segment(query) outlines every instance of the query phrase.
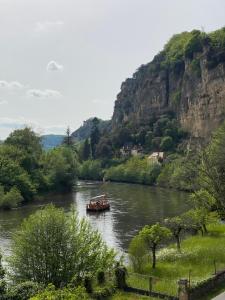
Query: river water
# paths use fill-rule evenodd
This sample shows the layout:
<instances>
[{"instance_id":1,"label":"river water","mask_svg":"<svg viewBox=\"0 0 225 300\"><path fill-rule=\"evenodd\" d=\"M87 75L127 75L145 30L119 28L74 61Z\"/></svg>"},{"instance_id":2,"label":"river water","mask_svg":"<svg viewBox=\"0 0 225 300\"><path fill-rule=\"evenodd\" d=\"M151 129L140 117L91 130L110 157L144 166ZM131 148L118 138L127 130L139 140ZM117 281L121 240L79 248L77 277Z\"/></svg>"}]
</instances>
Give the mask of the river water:
<instances>
[{"instance_id":1,"label":"river water","mask_svg":"<svg viewBox=\"0 0 225 300\"><path fill-rule=\"evenodd\" d=\"M134 184L112 183L78 182L76 189L73 193L67 194L58 194L53 196L49 196L43 201L36 201L14 210L8 211L0 211L0 245L3 255L8 256L10 253L10 244L12 235L19 226L24 218L25 218L47 203L54 203L56 206L65 208L66 213L70 211L72 206L75 206L80 217L87 216L92 226L99 230L107 244L115 248L120 251L126 252L130 241L133 235L146 224L152 224L163 219L177 215L188 210L189 206L187 193L164 189L160 188ZM91 197L104 193L106 193L111 205L110 211L99 213L86 213L86 205Z\"/></svg>"}]
</instances>

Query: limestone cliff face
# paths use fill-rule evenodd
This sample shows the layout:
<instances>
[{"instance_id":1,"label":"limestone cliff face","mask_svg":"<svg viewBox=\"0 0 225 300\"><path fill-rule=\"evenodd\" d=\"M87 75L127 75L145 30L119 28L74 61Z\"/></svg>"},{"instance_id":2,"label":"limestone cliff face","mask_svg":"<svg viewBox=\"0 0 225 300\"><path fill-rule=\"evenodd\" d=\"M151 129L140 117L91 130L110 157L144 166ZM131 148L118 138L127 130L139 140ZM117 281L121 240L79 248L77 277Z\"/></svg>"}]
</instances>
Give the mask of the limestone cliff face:
<instances>
[{"instance_id":1,"label":"limestone cliff face","mask_svg":"<svg viewBox=\"0 0 225 300\"><path fill-rule=\"evenodd\" d=\"M137 125L142 125L147 124L152 117L171 112L176 116L179 121L182 128L189 132L192 137L205 139L209 138L211 134L225 119L225 50L216 51L205 45L201 51L194 53L192 58L185 58L171 68L162 68L162 59L159 53L152 62L146 65L141 66L132 78L127 79L122 85L116 101L112 121L113 129L122 125L132 123Z\"/></svg>"}]
</instances>

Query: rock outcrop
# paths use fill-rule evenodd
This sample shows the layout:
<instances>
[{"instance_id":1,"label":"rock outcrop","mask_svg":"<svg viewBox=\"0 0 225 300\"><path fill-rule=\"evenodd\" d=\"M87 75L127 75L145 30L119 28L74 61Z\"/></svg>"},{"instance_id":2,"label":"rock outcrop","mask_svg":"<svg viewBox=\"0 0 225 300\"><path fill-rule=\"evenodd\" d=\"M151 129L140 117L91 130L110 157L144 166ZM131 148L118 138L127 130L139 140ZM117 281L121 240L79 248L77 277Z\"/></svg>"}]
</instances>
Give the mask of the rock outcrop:
<instances>
[{"instance_id":1,"label":"rock outcrop","mask_svg":"<svg viewBox=\"0 0 225 300\"><path fill-rule=\"evenodd\" d=\"M152 62L141 66L132 77L123 82L121 86L121 90L117 97L112 120L112 125L115 130L123 124L134 124L138 126L146 125L150 122L151 118L158 117L166 113L173 113L183 129L189 132L191 137L198 138L208 139L213 131L225 120L225 47L214 47L207 36L201 43L201 47L195 48L191 54L186 54L172 64L166 64L166 54L164 50L154 58Z\"/></svg>"}]
</instances>

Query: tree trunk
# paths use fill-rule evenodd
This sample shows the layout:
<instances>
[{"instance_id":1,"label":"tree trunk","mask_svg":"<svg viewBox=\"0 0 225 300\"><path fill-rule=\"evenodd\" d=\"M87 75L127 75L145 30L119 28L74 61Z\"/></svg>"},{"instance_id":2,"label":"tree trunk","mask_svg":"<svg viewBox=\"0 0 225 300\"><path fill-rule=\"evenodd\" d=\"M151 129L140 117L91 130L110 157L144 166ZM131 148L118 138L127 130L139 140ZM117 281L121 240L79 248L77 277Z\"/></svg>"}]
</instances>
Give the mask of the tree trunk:
<instances>
[{"instance_id":1,"label":"tree trunk","mask_svg":"<svg viewBox=\"0 0 225 300\"><path fill-rule=\"evenodd\" d=\"M205 224L203 224L203 227L204 233L208 233L207 228Z\"/></svg>"},{"instance_id":2,"label":"tree trunk","mask_svg":"<svg viewBox=\"0 0 225 300\"><path fill-rule=\"evenodd\" d=\"M156 246L153 246L152 249L152 268L155 269L156 267Z\"/></svg>"},{"instance_id":3,"label":"tree trunk","mask_svg":"<svg viewBox=\"0 0 225 300\"><path fill-rule=\"evenodd\" d=\"M181 252L180 239L179 235L175 235L175 236L177 247L178 252Z\"/></svg>"}]
</instances>

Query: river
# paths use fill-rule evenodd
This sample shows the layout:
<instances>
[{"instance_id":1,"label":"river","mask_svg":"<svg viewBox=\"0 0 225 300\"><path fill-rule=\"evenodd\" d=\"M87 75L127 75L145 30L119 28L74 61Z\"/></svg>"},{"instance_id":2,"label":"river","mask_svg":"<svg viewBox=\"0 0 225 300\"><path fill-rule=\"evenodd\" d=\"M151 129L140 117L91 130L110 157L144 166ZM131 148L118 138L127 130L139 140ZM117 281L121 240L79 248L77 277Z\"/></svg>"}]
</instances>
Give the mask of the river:
<instances>
[{"instance_id":1,"label":"river","mask_svg":"<svg viewBox=\"0 0 225 300\"><path fill-rule=\"evenodd\" d=\"M24 218L28 216L39 208L51 202L59 207L63 207L67 213L70 211L72 206L75 206L80 217L86 216L94 228L98 229L109 246L111 246L122 252L126 252L130 241L133 235L146 224L152 224L163 219L177 215L188 210L189 206L187 193L155 187L134 184L112 183L78 182L76 189L73 193L50 196L46 197L45 201L37 201L10 211L0 211L0 245L3 255L8 256L10 253L10 244L12 235L19 226ZM91 197L104 193L106 193L111 205L110 211L88 214L86 212L86 205Z\"/></svg>"}]
</instances>

